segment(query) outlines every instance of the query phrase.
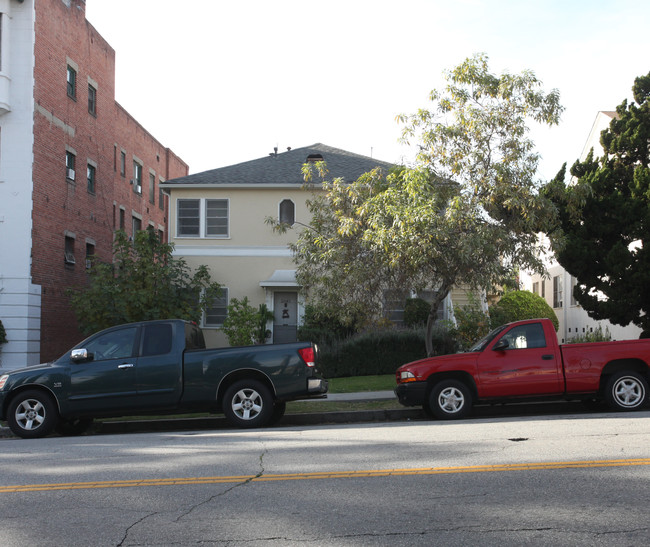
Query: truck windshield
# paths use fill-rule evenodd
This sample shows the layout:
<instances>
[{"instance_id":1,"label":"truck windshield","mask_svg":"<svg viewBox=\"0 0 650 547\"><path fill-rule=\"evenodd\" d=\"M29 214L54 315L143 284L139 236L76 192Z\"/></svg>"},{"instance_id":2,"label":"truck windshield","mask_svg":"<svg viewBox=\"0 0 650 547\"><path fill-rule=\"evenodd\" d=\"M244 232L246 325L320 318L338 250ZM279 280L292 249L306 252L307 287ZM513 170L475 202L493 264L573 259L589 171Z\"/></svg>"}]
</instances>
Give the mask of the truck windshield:
<instances>
[{"instance_id":1,"label":"truck windshield","mask_svg":"<svg viewBox=\"0 0 650 547\"><path fill-rule=\"evenodd\" d=\"M483 338L472 346L467 352L478 352L483 351L492 340L501 332L505 329L507 325L503 325L493 330L489 333Z\"/></svg>"}]
</instances>

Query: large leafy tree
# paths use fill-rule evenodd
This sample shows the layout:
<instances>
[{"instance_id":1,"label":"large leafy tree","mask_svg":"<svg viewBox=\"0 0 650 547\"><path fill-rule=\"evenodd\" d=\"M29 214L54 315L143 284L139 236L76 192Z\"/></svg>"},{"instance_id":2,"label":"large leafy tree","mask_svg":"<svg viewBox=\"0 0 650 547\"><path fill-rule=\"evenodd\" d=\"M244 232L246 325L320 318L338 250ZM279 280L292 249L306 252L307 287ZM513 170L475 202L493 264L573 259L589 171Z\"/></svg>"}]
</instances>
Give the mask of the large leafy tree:
<instances>
[{"instance_id":1,"label":"large leafy tree","mask_svg":"<svg viewBox=\"0 0 650 547\"><path fill-rule=\"evenodd\" d=\"M308 202L313 218L310 225L302 230L294 248L298 269L298 279L324 309L355 317L378 313L385 289L436 289L436 296L432 301L427 323L427 352L432 353L431 335L439 306L453 286L461 284L482 288L502 276L515 264L540 267L535 251L536 233L551 217L548 202L539 196L535 175L539 158L528 134L530 121L552 125L558 123L561 109L557 92L543 93L540 83L532 73L494 75L489 71L486 56L478 54L446 74L448 85L444 90L431 92L432 108L402 117L404 141L417 143L420 151L415 166L398 168L388 174L374 171L349 184L338 179L324 184L325 192Z\"/></svg>"},{"instance_id":2,"label":"large leafy tree","mask_svg":"<svg viewBox=\"0 0 650 547\"><path fill-rule=\"evenodd\" d=\"M202 312L220 292L219 284L212 281L207 267L203 265L192 271L184 260L172 256L173 245L162 242L152 229L136 232L134 239L130 240L122 230L115 234L113 263L104 263L94 260L89 271L89 283L87 287L71 292L70 299L82 332L87 334L118 324L136 321L175 318L198 321Z\"/></svg>"},{"instance_id":3,"label":"large leafy tree","mask_svg":"<svg viewBox=\"0 0 650 547\"><path fill-rule=\"evenodd\" d=\"M580 305L595 319L608 319L618 325L636 324L646 331L650 329L650 210L650 74L636 79L632 88L634 101L629 103L625 100L616 110L617 116L600 136L604 152L603 157L595 158L592 150L584 161L575 163L569 171L573 178L569 184L565 183L565 166L545 190L557 206L559 212L557 229L549 234L559 263L578 280L573 294Z\"/></svg>"}]
</instances>

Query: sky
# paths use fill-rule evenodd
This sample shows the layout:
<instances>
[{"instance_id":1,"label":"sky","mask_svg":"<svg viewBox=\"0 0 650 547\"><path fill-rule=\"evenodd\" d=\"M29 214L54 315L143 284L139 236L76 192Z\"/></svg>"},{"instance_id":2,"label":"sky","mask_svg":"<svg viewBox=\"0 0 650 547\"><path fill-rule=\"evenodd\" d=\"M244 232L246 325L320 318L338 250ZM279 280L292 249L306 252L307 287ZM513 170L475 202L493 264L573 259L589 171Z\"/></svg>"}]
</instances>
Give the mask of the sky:
<instances>
[{"instance_id":1,"label":"sky","mask_svg":"<svg viewBox=\"0 0 650 547\"><path fill-rule=\"evenodd\" d=\"M116 51L116 100L158 140L182 158L194 173L263 157L273 152L320 143L391 162L411 162L416 152L398 142L402 131L395 116L431 107L429 92L445 85L443 74L474 54L486 53L492 73L533 71L546 91L557 88L565 108L560 125L553 128L531 127L531 135L542 158L537 176L543 181L553 177L565 161L570 165L579 157L598 110L613 110L625 99L632 100L631 88L636 77L650 73L650 1L641 0L330 0L86 0L86 18Z\"/></svg>"}]
</instances>

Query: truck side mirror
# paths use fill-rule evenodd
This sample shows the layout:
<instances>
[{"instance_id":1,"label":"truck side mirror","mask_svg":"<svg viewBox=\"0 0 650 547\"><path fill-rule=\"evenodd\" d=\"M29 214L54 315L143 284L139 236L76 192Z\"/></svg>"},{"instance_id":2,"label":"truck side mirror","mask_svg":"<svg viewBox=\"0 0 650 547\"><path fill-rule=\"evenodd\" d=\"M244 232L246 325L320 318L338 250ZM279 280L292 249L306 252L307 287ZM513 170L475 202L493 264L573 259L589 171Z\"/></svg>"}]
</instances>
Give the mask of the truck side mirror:
<instances>
[{"instance_id":1,"label":"truck side mirror","mask_svg":"<svg viewBox=\"0 0 650 547\"><path fill-rule=\"evenodd\" d=\"M79 349L75 349L71 351L71 355L70 357L72 361L76 363L84 361L92 360L94 356L93 354L88 352L84 347Z\"/></svg>"},{"instance_id":2,"label":"truck side mirror","mask_svg":"<svg viewBox=\"0 0 650 547\"><path fill-rule=\"evenodd\" d=\"M505 339L502 338L502 339L498 341L496 345L493 348L494 351L502 351L506 350L509 346L509 342Z\"/></svg>"}]
</instances>

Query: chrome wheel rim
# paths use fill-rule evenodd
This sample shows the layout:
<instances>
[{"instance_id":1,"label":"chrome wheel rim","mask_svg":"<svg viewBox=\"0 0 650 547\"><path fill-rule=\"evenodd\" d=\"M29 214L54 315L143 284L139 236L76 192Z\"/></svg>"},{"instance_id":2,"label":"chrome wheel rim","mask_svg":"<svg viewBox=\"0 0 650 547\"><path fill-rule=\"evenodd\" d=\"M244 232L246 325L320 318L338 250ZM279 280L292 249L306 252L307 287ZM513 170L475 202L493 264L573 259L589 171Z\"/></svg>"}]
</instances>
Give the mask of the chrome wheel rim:
<instances>
[{"instance_id":1,"label":"chrome wheel rim","mask_svg":"<svg viewBox=\"0 0 650 547\"><path fill-rule=\"evenodd\" d=\"M46 410L44 406L40 401L33 399L27 399L19 404L16 409L15 414L16 423L23 429L29 431L33 431L42 425L46 417Z\"/></svg>"},{"instance_id":2,"label":"chrome wheel rim","mask_svg":"<svg viewBox=\"0 0 650 547\"><path fill-rule=\"evenodd\" d=\"M251 420L258 416L261 412L263 407L263 403L261 395L256 390L248 388L239 390L234 396L231 403L231 407L236 416L243 420Z\"/></svg>"},{"instance_id":3,"label":"chrome wheel rim","mask_svg":"<svg viewBox=\"0 0 650 547\"><path fill-rule=\"evenodd\" d=\"M455 413L461 410L465 403L465 399L463 393L458 389L454 387L448 387L441 391L438 397L438 401L440 409L445 412L451 414Z\"/></svg>"},{"instance_id":4,"label":"chrome wheel rim","mask_svg":"<svg viewBox=\"0 0 650 547\"><path fill-rule=\"evenodd\" d=\"M640 405L645 400L645 389L642 383L637 378L631 377L621 377L614 385L612 392L617 403L624 408L633 408Z\"/></svg>"}]
</instances>

